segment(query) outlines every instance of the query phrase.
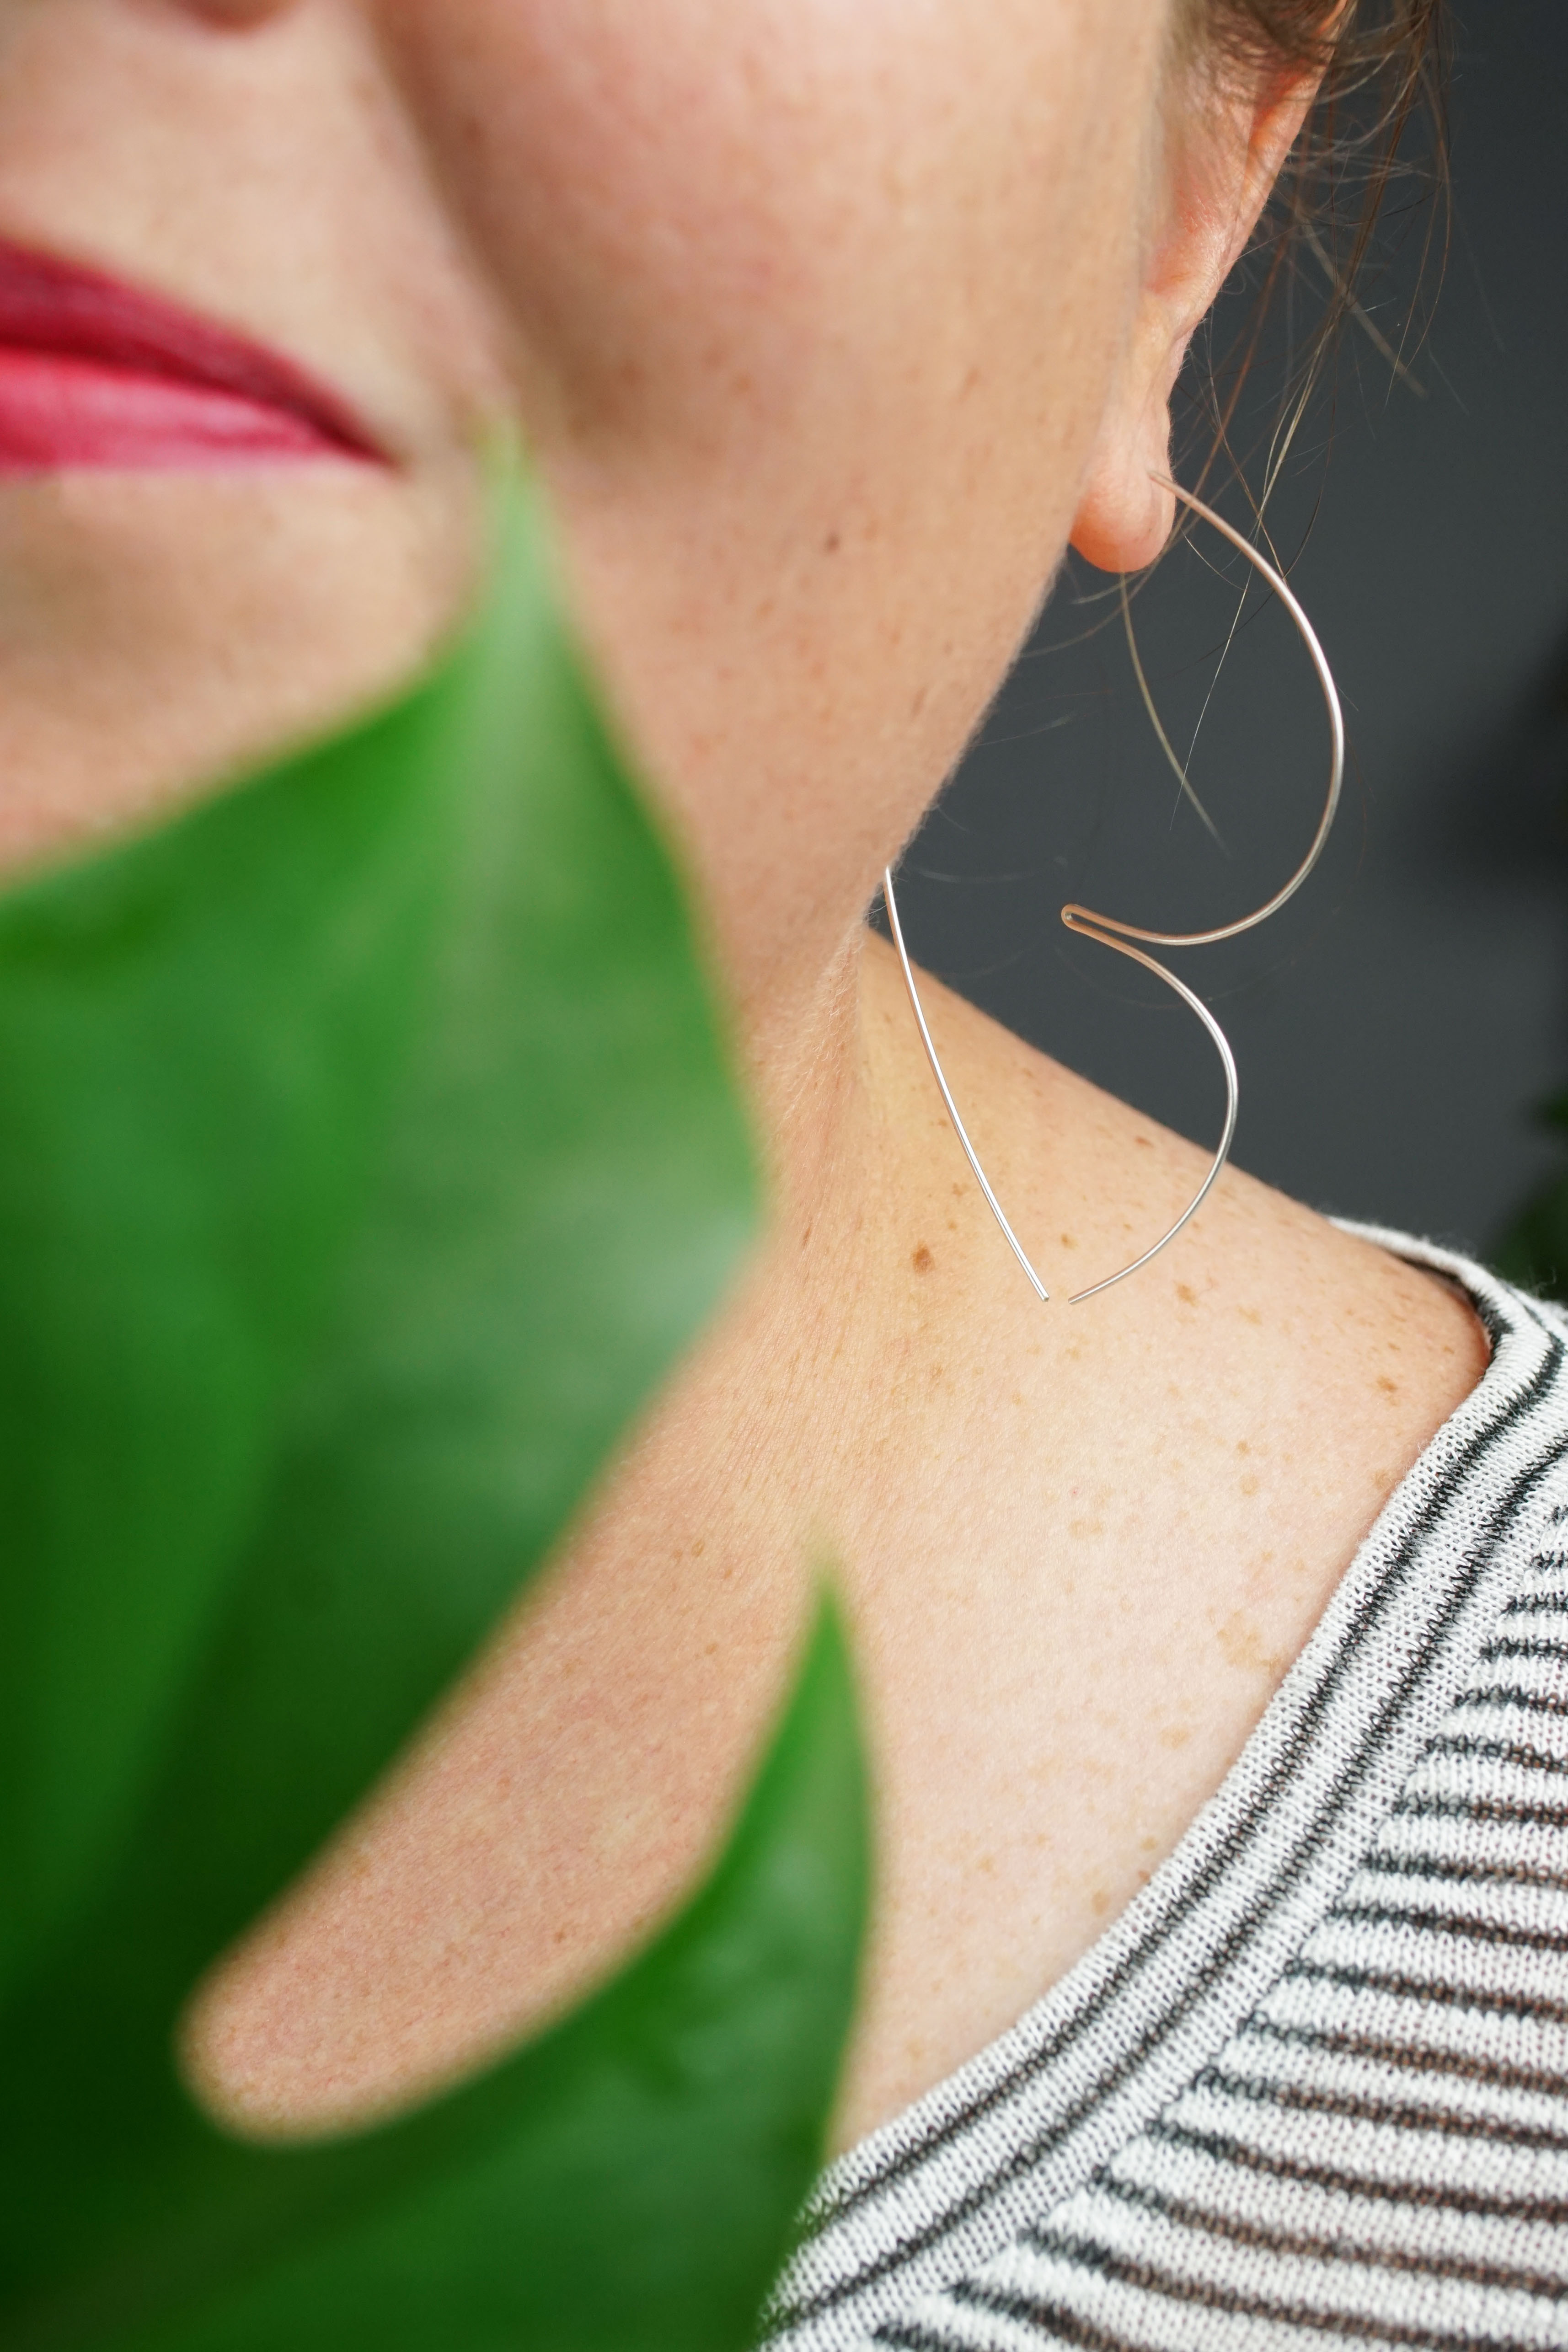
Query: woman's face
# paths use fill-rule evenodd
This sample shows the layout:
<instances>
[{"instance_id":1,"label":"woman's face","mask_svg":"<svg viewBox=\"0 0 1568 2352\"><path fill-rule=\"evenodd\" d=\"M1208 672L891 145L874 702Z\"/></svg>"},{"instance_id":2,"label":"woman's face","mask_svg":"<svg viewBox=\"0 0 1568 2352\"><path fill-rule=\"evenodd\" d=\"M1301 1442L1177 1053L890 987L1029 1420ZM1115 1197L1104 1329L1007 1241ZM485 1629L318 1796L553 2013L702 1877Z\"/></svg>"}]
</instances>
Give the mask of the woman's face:
<instances>
[{"instance_id":1,"label":"woman's face","mask_svg":"<svg viewBox=\"0 0 1568 2352\"><path fill-rule=\"evenodd\" d=\"M382 455L76 467L0 481L0 854L23 856L144 807L172 781L211 772L389 683L449 626L470 584L476 541L476 449L497 413L518 414L551 482L580 613L634 737L695 856L744 1007L783 1013L820 980L887 856L960 751L1074 526L1103 554L1082 501L1110 467L1141 481L1143 390L1127 381L1166 190L1162 142L1168 0L1 0L0 240L90 264L272 347L346 401ZM1117 561L1152 552L1159 502L1134 495Z\"/></svg>"}]
</instances>

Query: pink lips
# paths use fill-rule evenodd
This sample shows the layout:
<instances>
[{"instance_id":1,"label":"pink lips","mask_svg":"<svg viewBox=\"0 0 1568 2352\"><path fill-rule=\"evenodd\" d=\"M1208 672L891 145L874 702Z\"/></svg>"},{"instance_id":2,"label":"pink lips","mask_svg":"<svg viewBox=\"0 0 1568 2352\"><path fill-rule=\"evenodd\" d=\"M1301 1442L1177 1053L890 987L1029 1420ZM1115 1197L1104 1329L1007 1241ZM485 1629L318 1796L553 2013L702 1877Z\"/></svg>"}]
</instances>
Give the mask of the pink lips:
<instances>
[{"instance_id":1,"label":"pink lips","mask_svg":"<svg viewBox=\"0 0 1568 2352\"><path fill-rule=\"evenodd\" d=\"M286 359L155 296L139 291L99 272L0 241L0 478L68 468L197 468L329 458L384 462L383 455L343 403Z\"/></svg>"}]
</instances>

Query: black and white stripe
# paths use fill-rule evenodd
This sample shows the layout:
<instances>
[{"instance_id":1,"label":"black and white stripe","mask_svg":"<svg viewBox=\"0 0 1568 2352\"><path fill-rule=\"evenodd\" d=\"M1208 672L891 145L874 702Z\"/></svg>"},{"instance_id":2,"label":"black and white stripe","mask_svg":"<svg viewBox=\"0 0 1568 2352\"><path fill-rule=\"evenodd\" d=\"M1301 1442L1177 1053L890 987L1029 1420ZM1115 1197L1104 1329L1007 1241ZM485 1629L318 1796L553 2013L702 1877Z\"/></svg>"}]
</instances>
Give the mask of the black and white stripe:
<instances>
[{"instance_id":1,"label":"black and white stripe","mask_svg":"<svg viewBox=\"0 0 1568 2352\"><path fill-rule=\"evenodd\" d=\"M1213 2352L1339 2340L1458 2352L1568 2344L1568 1323L1469 1265L1398 1236L1368 1235L1463 1282L1494 1341L1489 1372L1392 1496L1314 1633L1215 1798L1124 1916L1014 2030L825 2175L770 2315L773 2352L1035 2352L1048 2343L1134 2352Z\"/></svg>"}]
</instances>

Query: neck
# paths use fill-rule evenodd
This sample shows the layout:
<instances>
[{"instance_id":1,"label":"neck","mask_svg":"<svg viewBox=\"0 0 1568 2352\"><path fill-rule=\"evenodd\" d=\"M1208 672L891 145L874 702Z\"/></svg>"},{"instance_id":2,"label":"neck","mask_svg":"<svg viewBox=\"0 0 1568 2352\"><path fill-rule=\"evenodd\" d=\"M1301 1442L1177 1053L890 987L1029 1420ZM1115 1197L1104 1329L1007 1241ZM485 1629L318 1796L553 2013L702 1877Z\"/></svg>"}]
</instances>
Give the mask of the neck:
<instances>
[{"instance_id":1,"label":"neck","mask_svg":"<svg viewBox=\"0 0 1568 2352\"><path fill-rule=\"evenodd\" d=\"M1079 1309L1034 1298L974 1190L929 1076L892 953L866 940L821 985L789 1031L748 1033L773 1180L769 1231L737 1295L630 1444L559 1561L353 1833L204 1998L188 2044L197 2071L242 2115L342 2122L538 2022L597 1978L700 1875L753 1770L825 1571L849 1618L877 1799L878 1917L840 2131L866 2130L1011 2023L1133 1894L1221 1778L1396 1475L1478 1376L1485 1354L1469 1312L1437 1285L1229 1175L1169 1259ZM1206 1157L1056 1068L931 983L930 1023L999 1196L1053 1273L1114 1266L1189 1193Z\"/></svg>"}]
</instances>

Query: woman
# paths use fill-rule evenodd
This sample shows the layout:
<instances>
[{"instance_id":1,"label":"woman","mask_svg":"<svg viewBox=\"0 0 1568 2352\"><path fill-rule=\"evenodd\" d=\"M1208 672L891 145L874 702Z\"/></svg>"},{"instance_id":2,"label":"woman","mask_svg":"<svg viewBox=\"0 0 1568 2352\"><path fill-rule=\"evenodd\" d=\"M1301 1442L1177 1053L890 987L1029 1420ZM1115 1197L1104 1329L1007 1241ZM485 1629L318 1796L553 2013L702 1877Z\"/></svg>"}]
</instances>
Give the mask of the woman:
<instances>
[{"instance_id":1,"label":"woman","mask_svg":"<svg viewBox=\"0 0 1568 2352\"><path fill-rule=\"evenodd\" d=\"M204 2095L242 2130L308 2133L405 2101L552 2013L670 1908L721 1834L785 1681L823 1551L841 1563L879 1788L880 1907L819 2233L779 2294L789 2343L1194 2345L1340 2332L1365 2342L1549 2341L1568 2263L1537 2168L1563 2145L1548 1991L1553 1832L1512 1788L1412 1781L1467 1689L1516 1683L1536 1754L1551 1750L1551 1643L1501 1672L1482 1660L1511 1599L1551 1597L1549 1513L1568 1504L1552 1450L1568 1422L1555 1329L1486 1277L1347 1234L1231 1174L1167 1256L1082 1310L1039 1307L972 1189L867 901L987 706L1068 543L1112 571L1151 562L1171 529L1166 404L1189 338L1248 239L1350 12L1218 0L864 1L633 0L9 0L0 219L18 285L64 264L108 356L113 299L81 266L176 303L187 361L131 411L77 386L4 497L5 848L17 860L145 811L168 775L213 771L401 675L459 609L473 561L477 446L497 413L519 414L550 486L584 630L694 870L735 1009L776 1184L768 1245L559 1564L442 1732L198 1999L188 2049ZM1009 1215L1072 1273L1112 1271L1174 1218L1204 1159L927 984L934 1031ZM1452 1869L1407 1827L1426 1801L1456 1806ZM22 448L33 396L15 369L0 382L0 422ZM1520 1815L1469 1863L1461 1832ZM122 318L121 373L149 369Z\"/></svg>"}]
</instances>

